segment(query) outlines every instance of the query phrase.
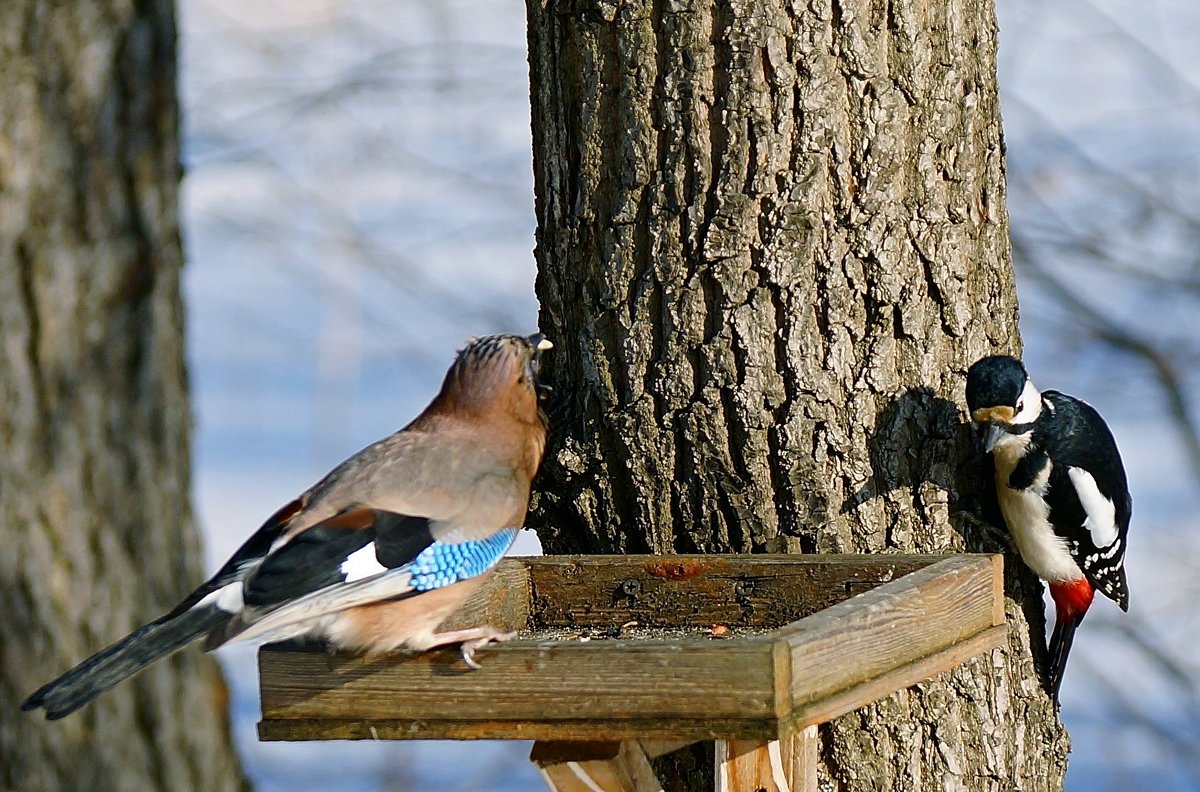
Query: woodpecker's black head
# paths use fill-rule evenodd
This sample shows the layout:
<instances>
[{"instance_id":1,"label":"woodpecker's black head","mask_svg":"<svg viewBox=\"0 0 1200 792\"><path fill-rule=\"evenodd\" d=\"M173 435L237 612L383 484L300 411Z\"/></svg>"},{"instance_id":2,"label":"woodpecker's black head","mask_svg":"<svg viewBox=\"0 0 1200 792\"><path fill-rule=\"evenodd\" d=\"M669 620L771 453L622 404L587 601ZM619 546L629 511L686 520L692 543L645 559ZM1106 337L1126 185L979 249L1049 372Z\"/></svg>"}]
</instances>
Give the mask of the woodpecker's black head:
<instances>
[{"instance_id":1,"label":"woodpecker's black head","mask_svg":"<svg viewBox=\"0 0 1200 792\"><path fill-rule=\"evenodd\" d=\"M987 420L990 416L978 417L976 413L990 408L1003 407L1015 408L1028 377L1023 364L1015 358L1004 355L984 357L971 366L967 376L966 395L968 406L974 420L979 421Z\"/></svg>"},{"instance_id":2,"label":"woodpecker's black head","mask_svg":"<svg viewBox=\"0 0 1200 792\"><path fill-rule=\"evenodd\" d=\"M971 366L967 376L966 397L972 421L986 431L984 443L986 451L990 452L996 445L1029 432L1041 411L1041 396L1030 380L1022 363L1013 357L1001 355L983 358Z\"/></svg>"}]
</instances>

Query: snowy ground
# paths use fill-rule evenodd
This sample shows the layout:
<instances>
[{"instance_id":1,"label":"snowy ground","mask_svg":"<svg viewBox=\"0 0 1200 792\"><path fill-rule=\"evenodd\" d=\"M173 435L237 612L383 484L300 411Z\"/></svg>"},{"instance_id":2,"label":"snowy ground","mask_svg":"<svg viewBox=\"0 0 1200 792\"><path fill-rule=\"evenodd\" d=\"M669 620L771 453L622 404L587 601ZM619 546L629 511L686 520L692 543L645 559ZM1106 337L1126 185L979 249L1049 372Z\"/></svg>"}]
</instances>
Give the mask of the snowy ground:
<instances>
[{"instance_id":1,"label":"snowy ground","mask_svg":"<svg viewBox=\"0 0 1200 792\"><path fill-rule=\"evenodd\" d=\"M181 4L187 176L185 184L191 370L197 416L195 472L196 501L212 566L225 557L262 519L335 463L416 414L466 334L537 329L531 252L533 229L523 4L480 1L191 0ZM1194 789L1162 750L1165 740L1200 740L1194 719L1196 618L1184 604L1195 596L1200 516L1194 483L1144 371L1062 339L1070 330L1038 291L1022 283L1027 360L1039 384L1085 395L1110 418L1129 465L1137 508L1129 561L1134 600L1129 618L1152 626L1156 640L1187 660L1177 672L1192 681L1188 703L1115 630L1121 623L1115 607L1101 606L1078 636L1064 690L1064 712L1075 742L1068 789ZM1196 104L1177 107L1168 97L1151 103L1127 64L1107 52L1113 34L1105 14L1124 19L1192 75L1200 74L1200 14L1180 3L1002 1L1002 63L1011 168L1043 169L1052 179L1054 159L1021 161L1023 143L1036 150L1028 118L1047 113L1098 156L1139 162L1174 145L1194 165ZM234 691L236 736L258 790L541 790L523 745L432 743L261 744L253 733L258 714L252 651L222 652ZM1137 316L1157 308L1097 279L1091 283L1115 314ZM1151 110L1158 133L1151 152L1126 122ZM1109 691L1119 689L1149 722L1134 724Z\"/></svg>"}]
</instances>

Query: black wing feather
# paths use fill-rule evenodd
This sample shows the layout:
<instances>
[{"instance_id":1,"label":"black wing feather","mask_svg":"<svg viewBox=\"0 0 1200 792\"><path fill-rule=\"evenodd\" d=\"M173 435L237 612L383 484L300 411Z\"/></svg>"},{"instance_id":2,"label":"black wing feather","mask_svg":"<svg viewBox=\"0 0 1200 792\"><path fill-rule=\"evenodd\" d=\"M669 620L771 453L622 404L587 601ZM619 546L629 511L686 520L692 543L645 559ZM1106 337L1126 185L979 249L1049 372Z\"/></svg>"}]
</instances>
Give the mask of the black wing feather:
<instances>
[{"instance_id":1,"label":"black wing feather","mask_svg":"<svg viewBox=\"0 0 1200 792\"><path fill-rule=\"evenodd\" d=\"M189 610L204 597L241 578L247 568L266 557L274 543L279 539L292 519L304 509L303 498L297 498L279 509L253 534L248 538L217 572L185 598L162 618L168 619L179 615Z\"/></svg>"},{"instance_id":2,"label":"black wing feather","mask_svg":"<svg viewBox=\"0 0 1200 792\"><path fill-rule=\"evenodd\" d=\"M427 518L377 511L375 546L377 559L383 566L393 569L409 563L434 542L431 530L430 522Z\"/></svg>"},{"instance_id":3,"label":"black wing feather","mask_svg":"<svg viewBox=\"0 0 1200 792\"><path fill-rule=\"evenodd\" d=\"M374 542L376 558L382 566L393 569L408 563L433 542L428 519L378 510L353 510L353 527L346 527L348 513L344 513L304 531L264 559L244 583L243 598L247 606L256 609L269 609L324 588L344 582L347 576L341 568L350 555Z\"/></svg>"},{"instance_id":4,"label":"black wing feather","mask_svg":"<svg viewBox=\"0 0 1200 792\"><path fill-rule=\"evenodd\" d=\"M1123 533L1127 530L1131 515L1131 500L1128 490L1127 478L1116 442L1107 424L1097 411L1087 403L1055 391L1047 391L1044 395L1055 408L1055 423L1063 427L1054 429L1059 441L1053 445L1052 456L1056 464L1084 469L1091 474L1102 494L1115 504L1118 529Z\"/></svg>"},{"instance_id":5,"label":"black wing feather","mask_svg":"<svg viewBox=\"0 0 1200 792\"><path fill-rule=\"evenodd\" d=\"M349 556L374 540L374 531L370 529L329 528L317 526L304 531L266 558L244 583L243 598L247 606L254 608L269 607L344 581L345 577L340 568Z\"/></svg>"},{"instance_id":6,"label":"black wing feather","mask_svg":"<svg viewBox=\"0 0 1200 792\"><path fill-rule=\"evenodd\" d=\"M1046 391L1043 395L1054 410L1041 428L1035 431L1033 441L1049 453L1053 463L1046 498L1050 506L1049 521L1066 540L1070 551L1091 584L1116 602L1123 609L1128 609L1128 593L1123 563L1127 534L1132 512L1132 501L1128 491L1126 475L1116 443L1106 423L1096 410L1084 402L1056 391ZM1087 471L1093 478L1101 494L1113 503L1117 537L1113 544L1103 548L1095 546L1090 531L1084 526L1088 516L1067 471L1073 467Z\"/></svg>"}]
</instances>

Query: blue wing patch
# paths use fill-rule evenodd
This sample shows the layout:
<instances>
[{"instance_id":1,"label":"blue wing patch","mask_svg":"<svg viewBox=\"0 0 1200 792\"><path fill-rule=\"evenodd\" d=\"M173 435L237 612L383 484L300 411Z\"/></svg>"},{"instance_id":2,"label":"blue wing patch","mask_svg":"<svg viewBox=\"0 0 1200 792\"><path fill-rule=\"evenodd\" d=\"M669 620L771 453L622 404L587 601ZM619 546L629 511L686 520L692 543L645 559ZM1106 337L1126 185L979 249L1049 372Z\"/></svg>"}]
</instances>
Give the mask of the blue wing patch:
<instances>
[{"instance_id":1,"label":"blue wing patch","mask_svg":"<svg viewBox=\"0 0 1200 792\"><path fill-rule=\"evenodd\" d=\"M412 590L418 592L429 591L480 575L496 564L515 539L518 530L506 527L485 539L450 544L437 541L420 553L409 565Z\"/></svg>"}]
</instances>

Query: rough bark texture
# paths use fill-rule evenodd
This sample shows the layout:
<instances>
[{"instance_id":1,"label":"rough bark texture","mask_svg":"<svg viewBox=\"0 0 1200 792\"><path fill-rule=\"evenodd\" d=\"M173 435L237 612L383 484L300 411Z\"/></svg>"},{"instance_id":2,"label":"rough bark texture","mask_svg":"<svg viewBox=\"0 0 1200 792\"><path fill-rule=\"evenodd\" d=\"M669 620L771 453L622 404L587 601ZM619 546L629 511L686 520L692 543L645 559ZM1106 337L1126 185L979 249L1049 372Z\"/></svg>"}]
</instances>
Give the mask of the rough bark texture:
<instances>
[{"instance_id":1,"label":"rough bark texture","mask_svg":"<svg viewBox=\"0 0 1200 792\"><path fill-rule=\"evenodd\" d=\"M534 521L553 552L912 552L998 549L995 538L967 514L981 509L976 447L961 414L966 367L985 352L1019 350L1016 299L1009 257L1002 143L996 90L994 9L990 0L825 0L788 4L772 0L548 0L529 3L541 327L557 344L551 363L563 420L544 467ZM1040 587L1010 554L1010 646L822 729L823 786L849 790L1061 789L1068 741L1035 674L1030 645L1043 660Z\"/></svg>"},{"instance_id":2,"label":"rough bark texture","mask_svg":"<svg viewBox=\"0 0 1200 792\"><path fill-rule=\"evenodd\" d=\"M7 0L0 8L0 339L0 546L0 788L11 790L222 790L244 787L228 734L226 690L213 660L187 652L118 687L78 714L53 724L16 708L32 689L170 606L203 574L189 503L189 415L179 280L182 257L178 226L179 122L175 90L175 24L170 0L46 3L39 0Z\"/></svg>"}]
</instances>

